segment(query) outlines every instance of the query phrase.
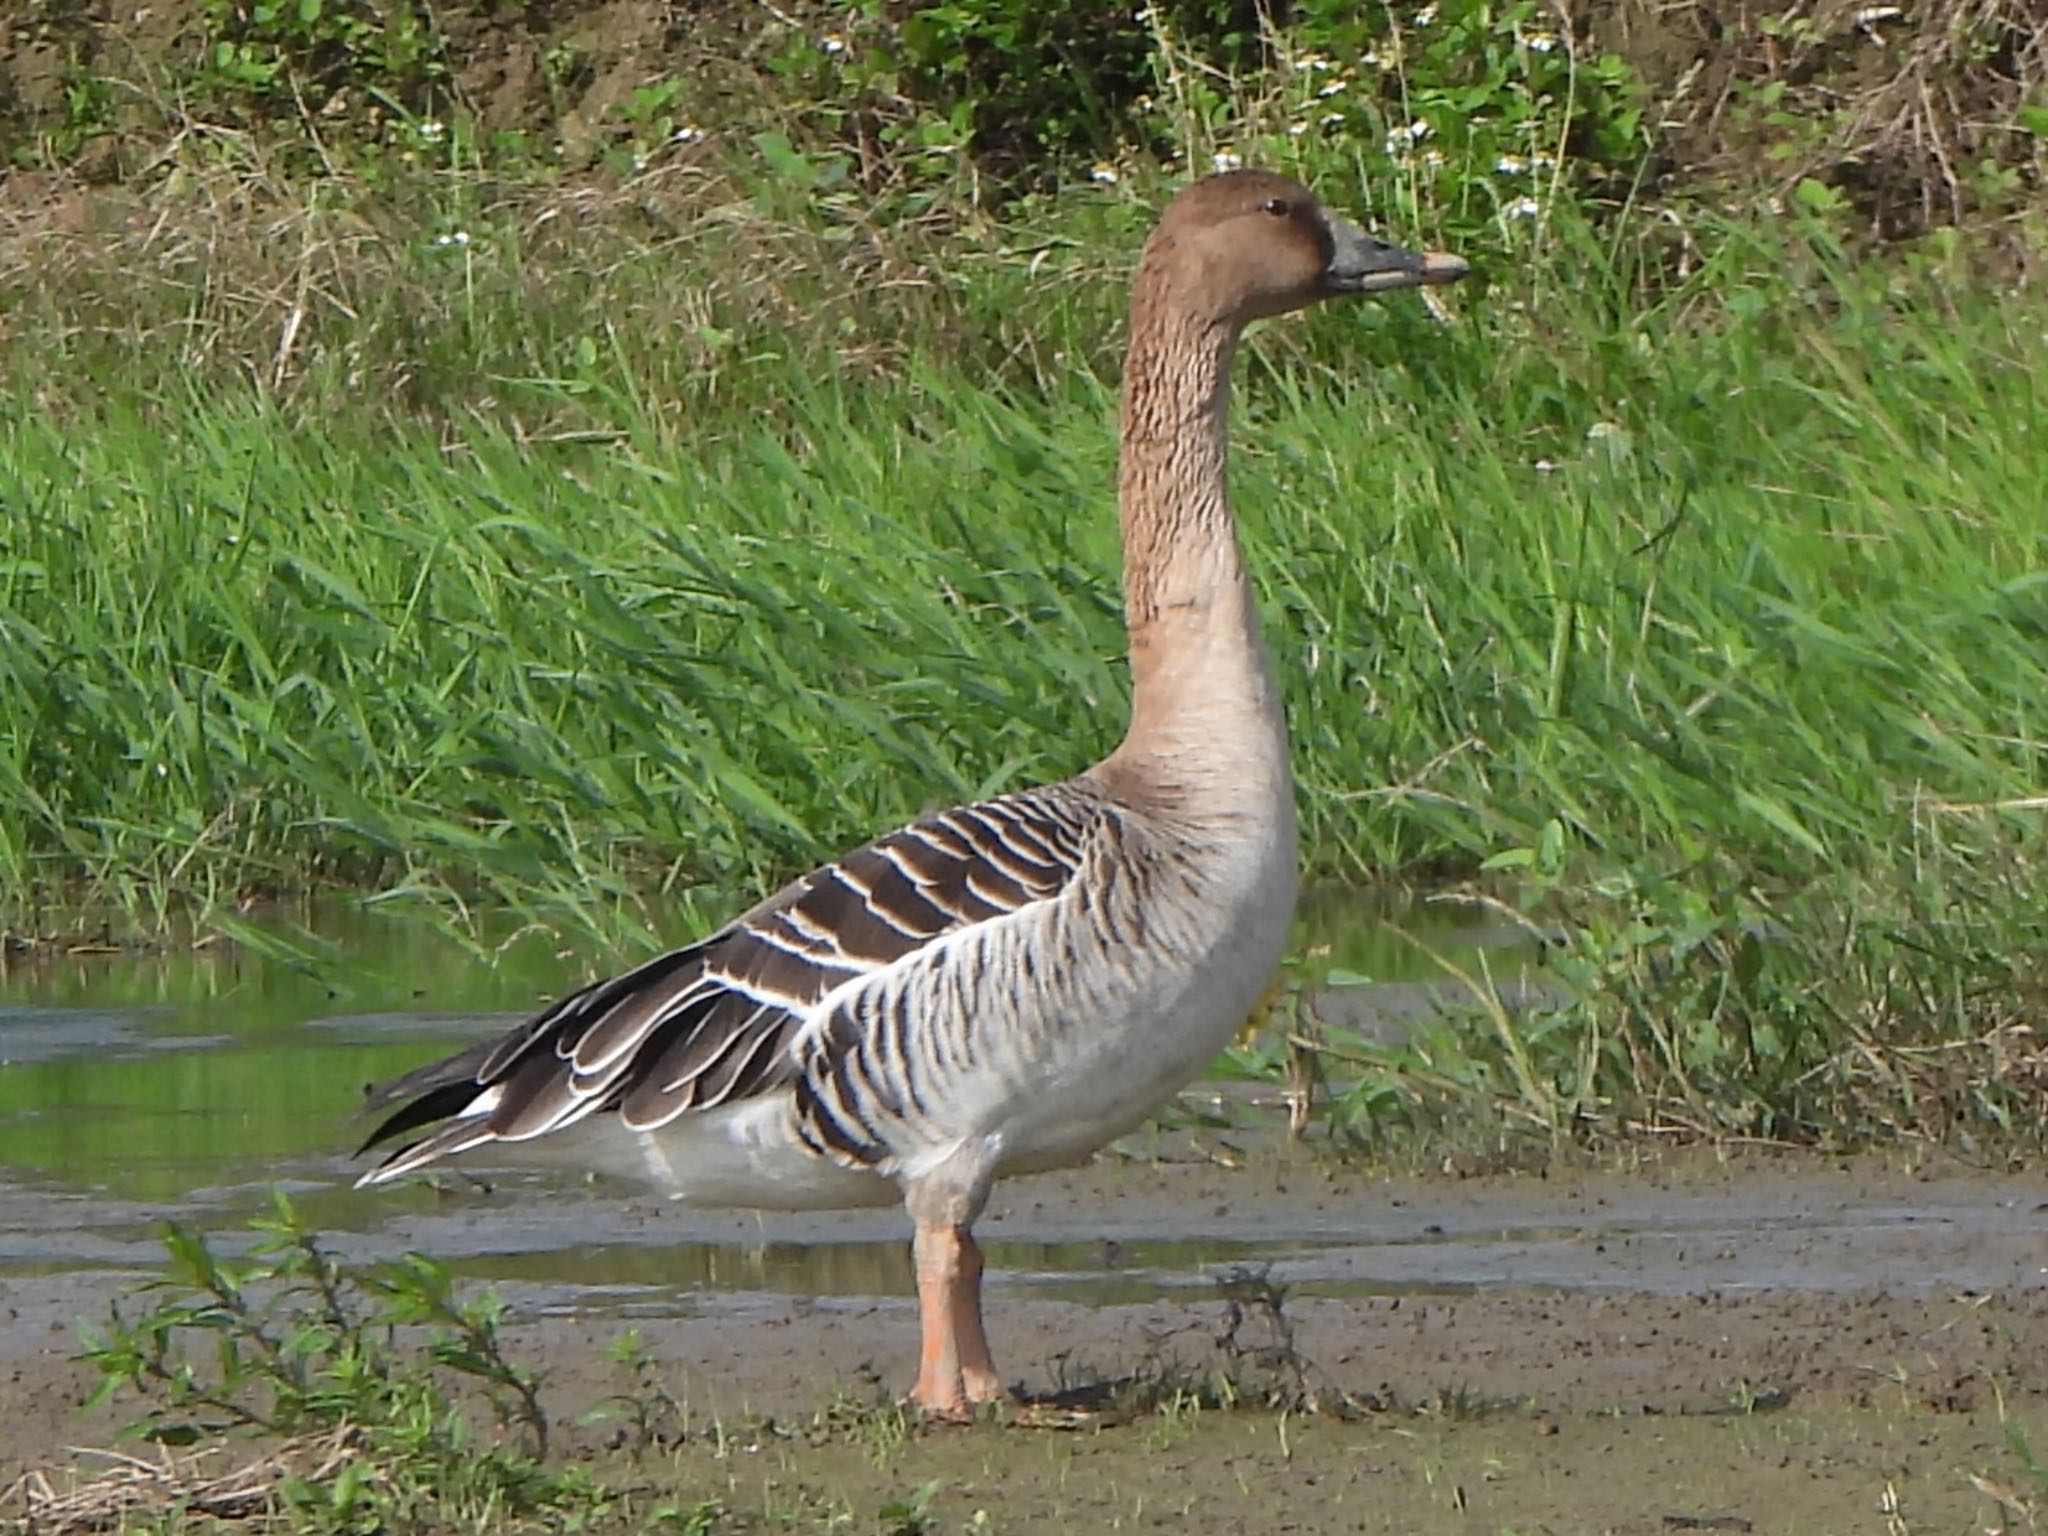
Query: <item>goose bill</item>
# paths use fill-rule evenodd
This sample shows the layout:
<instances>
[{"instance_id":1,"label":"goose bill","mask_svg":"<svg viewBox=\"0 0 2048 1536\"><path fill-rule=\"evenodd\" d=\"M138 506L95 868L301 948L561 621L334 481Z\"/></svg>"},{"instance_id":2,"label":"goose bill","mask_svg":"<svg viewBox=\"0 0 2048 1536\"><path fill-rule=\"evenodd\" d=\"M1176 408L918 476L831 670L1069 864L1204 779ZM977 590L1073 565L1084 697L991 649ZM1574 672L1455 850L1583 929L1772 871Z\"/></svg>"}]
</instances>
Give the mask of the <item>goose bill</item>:
<instances>
[{"instance_id":1,"label":"goose bill","mask_svg":"<svg viewBox=\"0 0 2048 1536\"><path fill-rule=\"evenodd\" d=\"M1470 270L1464 258L1440 252L1418 253L1371 235L1348 220L1334 218L1330 220L1333 248L1323 278L1331 293L1374 293L1456 281Z\"/></svg>"}]
</instances>

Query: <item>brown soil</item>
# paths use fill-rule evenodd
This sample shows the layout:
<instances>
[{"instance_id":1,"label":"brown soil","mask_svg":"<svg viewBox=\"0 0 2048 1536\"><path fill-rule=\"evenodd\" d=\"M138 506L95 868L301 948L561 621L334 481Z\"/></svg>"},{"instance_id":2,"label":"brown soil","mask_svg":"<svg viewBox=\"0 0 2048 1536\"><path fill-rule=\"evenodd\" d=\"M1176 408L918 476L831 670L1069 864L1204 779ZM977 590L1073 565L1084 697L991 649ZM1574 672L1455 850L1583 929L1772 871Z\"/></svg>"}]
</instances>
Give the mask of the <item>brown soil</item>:
<instances>
[{"instance_id":1,"label":"brown soil","mask_svg":"<svg viewBox=\"0 0 2048 1536\"><path fill-rule=\"evenodd\" d=\"M1662 171L1690 184L1774 188L1783 195L1808 178L1839 189L1875 232L1889 238L1918 234L1991 206L2016 207L2008 174L2038 196L2045 167L2039 149L2013 128L2015 113L2048 73L2048 13L2034 0L1936 0L1883 7L1860 0L1674 0L1666 4L1577 5L1591 39L1627 60L1649 89L1662 130Z\"/></svg>"},{"instance_id":2,"label":"brown soil","mask_svg":"<svg viewBox=\"0 0 2048 1536\"><path fill-rule=\"evenodd\" d=\"M1283 1155L1235 1170L1194 1164L1113 1165L1004 1187L983 1231L995 1254L989 1309L998 1359L1029 1395L1134 1375L1201 1383L1220 1369L1254 1398L1293 1370L1268 1354L1271 1317L1183 1274L1134 1274L1109 1305L1068 1299L1000 1258L1037 1244L1096 1244L1105 1285L1127 1266L1126 1245L1196 1232L1270 1243L1305 1275L1280 1309L1309 1397L1357 1415L1202 1410L1085 1418L1072 1433L996 1427L904 1437L889 1414L833 1435L761 1428L761 1419L807 1427L836 1392L875 1405L908 1378L916 1323L893 1240L884 1214L768 1222L515 1184L473 1201L418 1205L362 1247L420 1244L496 1276L516 1312L515 1354L546 1359L552 1410L566 1424L624 1385L607 1349L630 1322L695 1430L722 1423L726 1437L691 1436L655 1458L685 1495L778 1523L868 1516L933 1479L937 1529L1054 1530L1170 1525L1179 1530L2024 1531L2048 1494L2007 1436L2048 1449L2048 1200L2038 1179L1806 1159L1684 1157L1623 1172L1382 1180ZM72 1412L86 1387L71 1320L101 1311L119 1277L72 1273L8 1279L0 1344L1 1482L113 1427ZM745 1278L763 1240L825 1243L765 1286ZM630 1437L615 1419L575 1431L582 1455ZM699 1254L741 1273L736 1289L705 1285ZM647 1285L671 1259L685 1289ZM1320 1237L1339 1258L1304 1260Z\"/></svg>"}]
</instances>

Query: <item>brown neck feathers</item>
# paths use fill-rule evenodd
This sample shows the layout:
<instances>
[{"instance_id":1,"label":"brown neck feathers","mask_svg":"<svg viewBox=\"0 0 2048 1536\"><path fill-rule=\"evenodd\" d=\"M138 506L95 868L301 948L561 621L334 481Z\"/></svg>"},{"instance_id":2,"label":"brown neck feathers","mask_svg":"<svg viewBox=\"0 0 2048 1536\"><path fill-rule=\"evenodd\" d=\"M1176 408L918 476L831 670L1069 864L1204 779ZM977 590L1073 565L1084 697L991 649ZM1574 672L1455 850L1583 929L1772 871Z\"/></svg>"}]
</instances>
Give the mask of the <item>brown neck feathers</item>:
<instances>
[{"instance_id":1,"label":"brown neck feathers","mask_svg":"<svg viewBox=\"0 0 2048 1536\"><path fill-rule=\"evenodd\" d=\"M1227 495L1226 426L1230 369L1238 328L1210 321L1178 294L1169 269L1148 250L1133 293L1129 347L1123 379L1119 505L1123 536L1128 621L1135 638L1169 609L1206 605L1221 595L1216 578L1230 574L1237 554Z\"/></svg>"},{"instance_id":2,"label":"brown neck feathers","mask_svg":"<svg viewBox=\"0 0 2048 1536\"><path fill-rule=\"evenodd\" d=\"M1134 288L1129 346L1123 384L1119 498L1133 683L1133 742L1167 730L1196 706L1223 701L1205 698L1213 682L1230 693L1244 662L1263 668L1252 629L1248 588L1228 500L1226 428L1230 369L1240 328L1214 319L1185 293L1161 252L1148 248Z\"/></svg>"}]
</instances>

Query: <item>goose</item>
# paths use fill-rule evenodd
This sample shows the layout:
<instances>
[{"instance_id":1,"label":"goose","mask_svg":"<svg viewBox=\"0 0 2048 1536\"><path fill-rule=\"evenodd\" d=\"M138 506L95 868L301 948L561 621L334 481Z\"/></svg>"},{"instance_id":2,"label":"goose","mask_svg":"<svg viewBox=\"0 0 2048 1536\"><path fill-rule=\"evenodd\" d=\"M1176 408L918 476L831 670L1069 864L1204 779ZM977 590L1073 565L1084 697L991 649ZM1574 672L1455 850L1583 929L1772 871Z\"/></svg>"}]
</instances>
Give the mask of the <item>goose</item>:
<instances>
[{"instance_id":1,"label":"goose","mask_svg":"<svg viewBox=\"0 0 2048 1536\"><path fill-rule=\"evenodd\" d=\"M357 1182L376 1186L461 1153L542 1138L589 1166L639 1176L689 1204L793 1210L903 1203L910 1218L922 1348L908 1403L936 1420L961 1420L1008 1394L992 1362L981 1306L983 1259L970 1230L998 1178L1076 1164L1135 1126L1218 1055L1267 988L1281 960L1296 897L1296 821L1284 721L1226 494L1226 416L1232 358L1247 323L1331 299L1453 281L1467 271L1462 258L1403 250L1326 211L1305 186L1269 171L1240 170L1191 182L1172 199L1140 254L1130 304L1118 485L1131 692L1129 729L1110 755L1076 777L929 814L796 880L707 937L572 993L502 1037L409 1073L371 1096L387 1114L361 1149L400 1143Z\"/></svg>"}]
</instances>

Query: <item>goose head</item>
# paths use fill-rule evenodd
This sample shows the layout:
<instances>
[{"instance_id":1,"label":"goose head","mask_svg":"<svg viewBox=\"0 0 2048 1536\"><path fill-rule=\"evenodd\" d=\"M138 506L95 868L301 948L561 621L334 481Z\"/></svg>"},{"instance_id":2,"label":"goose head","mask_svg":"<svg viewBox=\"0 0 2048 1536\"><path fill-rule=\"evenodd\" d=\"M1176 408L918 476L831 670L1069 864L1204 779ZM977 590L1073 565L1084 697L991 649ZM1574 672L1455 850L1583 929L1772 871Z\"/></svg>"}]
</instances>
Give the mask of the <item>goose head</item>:
<instances>
[{"instance_id":1,"label":"goose head","mask_svg":"<svg viewBox=\"0 0 2048 1536\"><path fill-rule=\"evenodd\" d=\"M1175 196L1147 244L1139 271L1202 321L1231 328L1334 298L1451 282L1466 274L1467 262L1447 253L1417 253L1376 237L1349 220L1328 212L1307 188L1286 177L1264 171L1242 170L1211 176L1190 184Z\"/></svg>"}]
</instances>

